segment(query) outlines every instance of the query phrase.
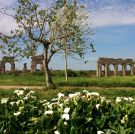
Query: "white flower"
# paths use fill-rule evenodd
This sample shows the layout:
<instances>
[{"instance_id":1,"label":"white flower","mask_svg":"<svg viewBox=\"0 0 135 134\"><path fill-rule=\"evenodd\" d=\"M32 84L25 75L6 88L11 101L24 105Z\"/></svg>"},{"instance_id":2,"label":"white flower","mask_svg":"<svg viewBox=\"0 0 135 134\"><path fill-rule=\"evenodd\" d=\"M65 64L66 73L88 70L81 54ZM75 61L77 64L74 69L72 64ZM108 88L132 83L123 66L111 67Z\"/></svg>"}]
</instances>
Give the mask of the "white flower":
<instances>
[{"instance_id":1,"label":"white flower","mask_svg":"<svg viewBox=\"0 0 135 134\"><path fill-rule=\"evenodd\" d=\"M14 106L13 105L15 104L15 100L14 102L10 102L10 105Z\"/></svg>"},{"instance_id":2,"label":"white flower","mask_svg":"<svg viewBox=\"0 0 135 134\"><path fill-rule=\"evenodd\" d=\"M69 114L63 114L62 117L62 119L69 120Z\"/></svg>"},{"instance_id":3,"label":"white flower","mask_svg":"<svg viewBox=\"0 0 135 134\"><path fill-rule=\"evenodd\" d=\"M106 99L105 97L100 97L101 99L102 104Z\"/></svg>"},{"instance_id":4,"label":"white flower","mask_svg":"<svg viewBox=\"0 0 135 134\"><path fill-rule=\"evenodd\" d=\"M123 124L127 121L128 121L128 115L125 115L121 121L122 125Z\"/></svg>"},{"instance_id":5,"label":"white flower","mask_svg":"<svg viewBox=\"0 0 135 134\"><path fill-rule=\"evenodd\" d=\"M58 98L64 97L64 94L60 93L58 94Z\"/></svg>"},{"instance_id":6,"label":"white flower","mask_svg":"<svg viewBox=\"0 0 135 134\"><path fill-rule=\"evenodd\" d=\"M73 94L69 94L70 99L71 98L74 98L78 96L80 96L80 92L77 92Z\"/></svg>"},{"instance_id":7,"label":"white flower","mask_svg":"<svg viewBox=\"0 0 135 134\"><path fill-rule=\"evenodd\" d=\"M126 97L122 98L127 101L130 100Z\"/></svg>"},{"instance_id":8,"label":"white flower","mask_svg":"<svg viewBox=\"0 0 135 134\"><path fill-rule=\"evenodd\" d=\"M116 103L117 103L121 102L121 98L119 97L116 98Z\"/></svg>"},{"instance_id":9,"label":"white flower","mask_svg":"<svg viewBox=\"0 0 135 134\"><path fill-rule=\"evenodd\" d=\"M90 91L84 90L83 89L83 93L88 94L89 92Z\"/></svg>"},{"instance_id":10,"label":"white flower","mask_svg":"<svg viewBox=\"0 0 135 134\"><path fill-rule=\"evenodd\" d=\"M52 109L52 104L50 104L49 103L48 108Z\"/></svg>"},{"instance_id":11,"label":"white flower","mask_svg":"<svg viewBox=\"0 0 135 134\"><path fill-rule=\"evenodd\" d=\"M28 89L26 88L28 87L23 87L24 90Z\"/></svg>"},{"instance_id":12,"label":"white flower","mask_svg":"<svg viewBox=\"0 0 135 134\"><path fill-rule=\"evenodd\" d=\"M30 97L26 96L22 99L26 100Z\"/></svg>"},{"instance_id":13,"label":"white flower","mask_svg":"<svg viewBox=\"0 0 135 134\"><path fill-rule=\"evenodd\" d=\"M66 126L69 124L65 121L64 124Z\"/></svg>"},{"instance_id":14,"label":"white flower","mask_svg":"<svg viewBox=\"0 0 135 134\"><path fill-rule=\"evenodd\" d=\"M91 95L94 96L99 96L99 93L97 92L92 92Z\"/></svg>"},{"instance_id":15,"label":"white flower","mask_svg":"<svg viewBox=\"0 0 135 134\"><path fill-rule=\"evenodd\" d=\"M2 98L1 100L1 104L6 104L8 100L8 98Z\"/></svg>"},{"instance_id":16,"label":"white flower","mask_svg":"<svg viewBox=\"0 0 135 134\"><path fill-rule=\"evenodd\" d=\"M48 105L46 106L50 105L50 102L46 102L45 105Z\"/></svg>"},{"instance_id":17,"label":"white flower","mask_svg":"<svg viewBox=\"0 0 135 134\"><path fill-rule=\"evenodd\" d=\"M96 104L97 111L99 109L100 105L101 104Z\"/></svg>"},{"instance_id":18,"label":"white flower","mask_svg":"<svg viewBox=\"0 0 135 134\"><path fill-rule=\"evenodd\" d=\"M111 103L111 100L107 100L107 102L106 100L107 104Z\"/></svg>"},{"instance_id":19,"label":"white flower","mask_svg":"<svg viewBox=\"0 0 135 134\"><path fill-rule=\"evenodd\" d=\"M24 91L22 90L15 90L14 93L15 93L19 96L24 94Z\"/></svg>"},{"instance_id":20,"label":"white flower","mask_svg":"<svg viewBox=\"0 0 135 134\"><path fill-rule=\"evenodd\" d=\"M125 124L125 122L123 118L121 121L122 124Z\"/></svg>"},{"instance_id":21,"label":"white flower","mask_svg":"<svg viewBox=\"0 0 135 134\"><path fill-rule=\"evenodd\" d=\"M18 112L14 113L14 116L17 116L21 114L21 112Z\"/></svg>"},{"instance_id":22,"label":"white flower","mask_svg":"<svg viewBox=\"0 0 135 134\"><path fill-rule=\"evenodd\" d=\"M104 134L104 132L102 131L97 131L97 134Z\"/></svg>"},{"instance_id":23,"label":"white flower","mask_svg":"<svg viewBox=\"0 0 135 134\"><path fill-rule=\"evenodd\" d=\"M70 108L65 108L64 111L65 114L68 114L70 110Z\"/></svg>"},{"instance_id":24,"label":"white flower","mask_svg":"<svg viewBox=\"0 0 135 134\"><path fill-rule=\"evenodd\" d=\"M74 93L78 96L80 96L81 93L79 92Z\"/></svg>"},{"instance_id":25,"label":"white flower","mask_svg":"<svg viewBox=\"0 0 135 134\"><path fill-rule=\"evenodd\" d=\"M129 97L129 101L133 101L135 100L131 97Z\"/></svg>"},{"instance_id":26,"label":"white flower","mask_svg":"<svg viewBox=\"0 0 135 134\"><path fill-rule=\"evenodd\" d=\"M62 102L60 105L59 103L60 108L64 107L63 106Z\"/></svg>"},{"instance_id":27,"label":"white flower","mask_svg":"<svg viewBox=\"0 0 135 134\"><path fill-rule=\"evenodd\" d=\"M49 114L50 115L54 114L53 113L53 111L51 110L47 111L46 110L44 114L47 115Z\"/></svg>"},{"instance_id":28,"label":"white flower","mask_svg":"<svg viewBox=\"0 0 135 134\"><path fill-rule=\"evenodd\" d=\"M19 104L23 104L25 102L23 100L18 100L16 103L18 107Z\"/></svg>"},{"instance_id":29,"label":"white flower","mask_svg":"<svg viewBox=\"0 0 135 134\"><path fill-rule=\"evenodd\" d=\"M91 97L91 93L87 93L87 98Z\"/></svg>"},{"instance_id":30,"label":"white flower","mask_svg":"<svg viewBox=\"0 0 135 134\"><path fill-rule=\"evenodd\" d=\"M32 99L37 99L37 97L35 96L31 96Z\"/></svg>"},{"instance_id":31,"label":"white flower","mask_svg":"<svg viewBox=\"0 0 135 134\"><path fill-rule=\"evenodd\" d=\"M50 101L57 101L58 99L59 98L54 98Z\"/></svg>"},{"instance_id":32,"label":"white flower","mask_svg":"<svg viewBox=\"0 0 135 134\"><path fill-rule=\"evenodd\" d=\"M28 93L33 94L35 93L35 91L31 91Z\"/></svg>"},{"instance_id":33,"label":"white flower","mask_svg":"<svg viewBox=\"0 0 135 134\"><path fill-rule=\"evenodd\" d=\"M36 91L31 91L25 96L30 97L32 93L33 95L35 92Z\"/></svg>"},{"instance_id":34,"label":"white flower","mask_svg":"<svg viewBox=\"0 0 135 134\"><path fill-rule=\"evenodd\" d=\"M59 134L61 133L57 130L53 133L55 134Z\"/></svg>"},{"instance_id":35,"label":"white flower","mask_svg":"<svg viewBox=\"0 0 135 134\"><path fill-rule=\"evenodd\" d=\"M75 94L69 94L70 99L71 98L74 98L75 96Z\"/></svg>"},{"instance_id":36,"label":"white flower","mask_svg":"<svg viewBox=\"0 0 135 134\"><path fill-rule=\"evenodd\" d=\"M99 93L95 92L90 92L92 93L88 93L87 96L88 97L95 96L99 96Z\"/></svg>"},{"instance_id":37,"label":"white flower","mask_svg":"<svg viewBox=\"0 0 135 134\"><path fill-rule=\"evenodd\" d=\"M46 100L40 100L40 103L46 103L48 101Z\"/></svg>"}]
</instances>

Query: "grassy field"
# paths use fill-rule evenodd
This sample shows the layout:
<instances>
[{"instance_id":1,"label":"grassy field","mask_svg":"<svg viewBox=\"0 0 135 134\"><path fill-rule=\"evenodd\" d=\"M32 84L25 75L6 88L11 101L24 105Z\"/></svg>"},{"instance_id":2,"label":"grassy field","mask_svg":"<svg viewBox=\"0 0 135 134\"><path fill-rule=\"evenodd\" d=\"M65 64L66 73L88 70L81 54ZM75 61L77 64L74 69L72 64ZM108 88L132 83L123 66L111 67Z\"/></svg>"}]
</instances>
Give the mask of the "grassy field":
<instances>
[{"instance_id":1,"label":"grassy field","mask_svg":"<svg viewBox=\"0 0 135 134\"><path fill-rule=\"evenodd\" d=\"M101 96L104 96L110 99L113 99L119 96L122 97L122 96L129 97L134 97L135 99L135 88L101 88L97 87L99 88L94 87L96 88L92 87L93 88L89 87L83 87L79 88L78 86L78 88L70 87L60 87L62 88L52 89L47 89L49 90L43 89L39 89L41 90L34 89L39 96L40 98L49 100L55 97L56 95L57 97L57 94L61 92L62 93L67 94L77 92L84 91L82 90L87 90L91 92L96 92L100 93ZM0 98L7 97L8 97L14 92L13 88L12 90L0 90Z\"/></svg>"},{"instance_id":2,"label":"grassy field","mask_svg":"<svg viewBox=\"0 0 135 134\"><path fill-rule=\"evenodd\" d=\"M106 78L102 77L103 78L89 77L69 77L69 82L67 83L65 83L65 78L63 77L53 76L53 80L56 85L56 89L52 89L48 90L44 89L42 90L34 90L37 92L39 96L45 99L50 99L54 97L60 92L67 94L68 93L79 91L87 90L92 91L96 91L100 93L101 95L106 96L109 98L114 98L118 96L130 96L135 97L135 76L129 76L121 77L123 76L113 77L114 76ZM28 74L24 75L18 74L20 75L0 75L0 83L1 87L2 85L6 86L7 85L22 85L22 87L25 86L45 86L45 82L44 77L43 75L38 75ZM0 90L0 98L2 97L6 97L13 93L13 90Z\"/></svg>"},{"instance_id":3,"label":"grassy field","mask_svg":"<svg viewBox=\"0 0 135 134\"><path fill-rule=\"evenodd\" d=\"M69 77L69 82L67 83L65 83L65 78L63 77L58 77L54 76L53 79L53 80L57 87L58 86L64 86L81 87L87 87L91 86L104 87L135 87L135 76L124 76L126 77L121 76L104 78L105 77L100 78L92 77ZM33 75L31 74L27 74L25 75L0 75L0 85L19 85L26 86L30 85L35 86L43 86L45 85L45 81L44 76Z\"/></svg>"}]
</instances>

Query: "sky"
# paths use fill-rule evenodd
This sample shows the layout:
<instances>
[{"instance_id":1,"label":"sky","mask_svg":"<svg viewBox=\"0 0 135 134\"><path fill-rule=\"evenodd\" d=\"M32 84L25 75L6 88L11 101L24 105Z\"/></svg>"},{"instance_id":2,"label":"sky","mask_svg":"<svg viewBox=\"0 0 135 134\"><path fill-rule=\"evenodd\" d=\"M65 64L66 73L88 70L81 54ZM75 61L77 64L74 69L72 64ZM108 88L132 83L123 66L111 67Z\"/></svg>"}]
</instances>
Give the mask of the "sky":
<instances>
[{"instance_id":1,"label":"sky","mask_svg":"<svg viewBox=\"0 0 135 134\"><path fill-rule=\"evenodd\" d=\"M91 37L95 48L96 49L96 53L90 53L86 54L86 55L85 60L80 60L76 60L69 58L68 61L69 62L68 67L69 69L78 70L89 70L96 69L96 62L99 57L118 58L130 58L135 59L135 0L78 0L78 2L83 3L85 6L87 10L88 16L88 24L91 25L94 30L95 34ZM4 15L0 14L0 32L8 33L10 30L16 27L15 23L11 18ZM51 63L50 64L50 68L55 69L64 69L64 62L62 56L57 56L53 58ZM4 0L0 0L0 8L6 6L10 7L14 5L15 3L16 5L15 0L10 0L6 1ZM28 67L30 70L30 65L31 61L29 58L29 60L24 59L26 60L20 62L16 62L16 67L17 69L21 69L23 67L23 63L27 62L28 63ZM87 61L88 60L87 64L83 64L86 59ZM43 3L46 0L42 0ZM2 54L1 56L0 58L2 58Z\"/></svg>"}]
</instances>

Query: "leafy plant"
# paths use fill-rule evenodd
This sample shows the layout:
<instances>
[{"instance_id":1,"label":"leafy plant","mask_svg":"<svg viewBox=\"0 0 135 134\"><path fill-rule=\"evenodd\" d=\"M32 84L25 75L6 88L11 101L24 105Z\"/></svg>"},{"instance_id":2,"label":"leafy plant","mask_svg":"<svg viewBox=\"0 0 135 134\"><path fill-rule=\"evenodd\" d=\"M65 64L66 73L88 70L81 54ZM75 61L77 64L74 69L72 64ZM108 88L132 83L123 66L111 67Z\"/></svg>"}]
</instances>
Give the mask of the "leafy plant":
<instances>
[{"instance_id":1,"label":"leafy plant","mask_svg":"<svg viewBox=\"0 0 135 134\"><path fill-rule=\"evenodd\" d=\"M34 91L32 91L25 89L15 90L14 93L8 98L2 98L0 105L1 109L0 110L0 133L25 133L32 134L34 133L39 134L43 133L48 134L52 133L59 134L95 134L99 133L110 134L133 134L135 131L135 106L134 108L135 103L134 98L128 97L117 97L116 100L109 100L104 97L100 96L98 92L90 92L86 90L82 92L78 92L66 95L59 93L57 97L49 101L45 100L41 100Z\"/></svg>"}]
</instances>

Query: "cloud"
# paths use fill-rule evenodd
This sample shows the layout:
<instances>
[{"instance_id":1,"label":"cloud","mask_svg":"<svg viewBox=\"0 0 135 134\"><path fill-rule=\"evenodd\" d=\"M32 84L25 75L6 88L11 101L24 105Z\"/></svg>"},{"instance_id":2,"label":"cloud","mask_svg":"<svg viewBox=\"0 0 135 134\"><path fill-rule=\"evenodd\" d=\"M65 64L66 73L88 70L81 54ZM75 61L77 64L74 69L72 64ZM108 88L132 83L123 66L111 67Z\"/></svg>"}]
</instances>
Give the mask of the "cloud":
<instances>
[{"instance_id":1,"label":"cloud","mask_svg":"<svg viewBox=\"0 0 135 134\"><path fill-rule=\"evenodd\" d=\"M135 16L134 18L135 12L135 4L130 4L122 5L122 3L120 4L116 3L114 4L113 2L113 4L101 6L99 9L98 6L96 10L96 8L92 8L89 12L88 14L89 18L89 23L93 23L91 24L95 27L109 26L114 25L131 25L135 24Z\"/></svg>"},{"instance_id":2,"label":"cloud","mask_svg":"<svg viewBox=\"0 0 135 134\"><path fill-rule=\"evenodd\" d=\"M0 18L2 18L0 21L0 32L3 33L8 33L12 30L10 29L14 29L18 26L17 25L14 20L13 18L7 16L1 15L0 14Z\"/></svg>"},{"instance_id":3,"label":"cloud","mask_svg":"<svg viewBox=\"0 0 135 134\"><path fill-rule=\"evenodd\" d=\"M4 6L8 7L14 4L12 3L15 3L15 0L0 0L0 7L6 7Z\"/></svg>"},{"instance_id":4,"label":"cloud","mask_svg":"<svg viewBox=\"0 0 135 134\"><path fill-rule=\"evenodd\" d=\"M89 11L88 12L89 19L88 22L90 25L92 22L93 27L111 26L114 25L134 25L135 23L135 16L134 18L135 12L135 2L132 0L129 1L131 2L128 2L124 0L86 0L79 0L84 3ZM2 18L0 21L0 32L8 33L9 32L13 29L17 27L17 26L13 18L7 16L0 13L0 18ZM15 4L16 6L16 0L0 0L0 8L5 7L13 7ZM41 5L43 6L47 5L51 5L51 1L48 1L47 4L44 0L40 0ZM10 10L9 10L10 12L12 11Z\"/></svg>"},{"instance_id":5,"label":"cloud","mask_svg":"<svg viewBox=\"0 0 135 134\"><path fill-rule=\"evenodd\" d=\"M0 32L5 33L9 33L11 30L16 28L17 26L17 25L14 19L13 18L2 13L0 13L0 19L1 17L0 24ZM8 9L8 13L13 14L13 11L11 9L15 4L16 1L14 0L4 1L6 0L0 0L0 10L2 10L2 8L7 8Z\"/></svg>"}]
</instances>

